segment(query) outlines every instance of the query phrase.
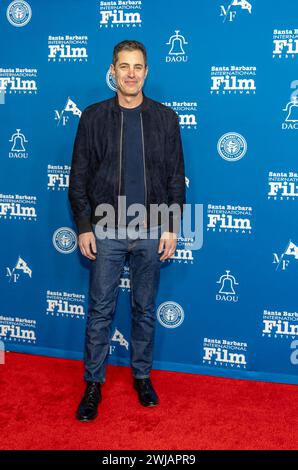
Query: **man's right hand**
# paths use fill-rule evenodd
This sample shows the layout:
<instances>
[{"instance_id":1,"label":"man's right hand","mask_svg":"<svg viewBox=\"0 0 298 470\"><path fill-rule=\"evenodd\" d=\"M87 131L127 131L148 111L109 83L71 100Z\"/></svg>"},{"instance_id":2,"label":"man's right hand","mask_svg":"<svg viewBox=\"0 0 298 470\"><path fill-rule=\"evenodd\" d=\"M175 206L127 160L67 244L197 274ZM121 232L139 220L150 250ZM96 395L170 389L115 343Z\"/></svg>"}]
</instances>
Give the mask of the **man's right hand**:
<instances>
[{"instance_id":1,"label":"man's right hand","mask_svg":"<svg viewBox=\"0 0 298 470\"><path fill-rule=\"evenodd\" d=\"M86 232L79 235L79 245L82 255L92 260L96 260L96 256L92 253L97 253L95 236L93 232Z\"/></svg>"}]
</instances>

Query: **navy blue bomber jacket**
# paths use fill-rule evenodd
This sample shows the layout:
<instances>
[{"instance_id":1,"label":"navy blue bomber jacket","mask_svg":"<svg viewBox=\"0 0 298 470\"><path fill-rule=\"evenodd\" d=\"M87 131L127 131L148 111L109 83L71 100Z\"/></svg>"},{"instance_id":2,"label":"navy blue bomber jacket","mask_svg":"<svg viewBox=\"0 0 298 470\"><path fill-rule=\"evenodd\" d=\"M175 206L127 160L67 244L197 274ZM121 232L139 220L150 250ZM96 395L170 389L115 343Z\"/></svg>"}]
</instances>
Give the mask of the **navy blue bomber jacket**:
<instances>
[{"instance_id":1,"label":"navy blue bomber jacket","mask_svg":"<svg viewBox=\"0 0 298 470\"><path fill-rule=\"evenodd\" d=\"M118 216L118 196L122 194L124 173L123 168L123 117L116 93L115 97L90 105L83 111L80 119L74 144L73 151L68 194L74 218L79 234L92 231L92 225L98 222L101 218L94 212L99 204L110 204L114 207L116 218L116 227ZM182 212L185 201L185 180L183 152L178 117L175 111L168 107L143 95L143 100L140 111L141 115L144 169L145 201L147 212L146 226L150 228L150 204L160 204L164 203L168 206L174 203L178 204ZM175 224L172 215L169 227L170 231L174 231Z\"/></svg>"}]
</instances>

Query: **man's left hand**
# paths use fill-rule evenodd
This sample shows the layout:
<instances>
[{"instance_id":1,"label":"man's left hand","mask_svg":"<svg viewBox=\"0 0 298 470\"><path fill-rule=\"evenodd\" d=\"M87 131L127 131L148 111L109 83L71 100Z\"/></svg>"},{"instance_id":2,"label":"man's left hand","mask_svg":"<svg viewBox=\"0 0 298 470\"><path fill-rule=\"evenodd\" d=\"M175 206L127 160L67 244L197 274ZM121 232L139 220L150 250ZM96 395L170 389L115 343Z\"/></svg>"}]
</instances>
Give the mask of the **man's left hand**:
<instances>
[{"instance_id":1,"label":"man's left hand","mask_svg":"<svg viewBox=\"0 0 298 470\"><path fill-rule=\"evenodd\" d=\"M175 253L177 242L177 234L172 232L164 232L161 236L159 246L158 253L161 253L164 249L164 252L160 258L161 262L169 258Z\"/></svg>"}]
</instances>

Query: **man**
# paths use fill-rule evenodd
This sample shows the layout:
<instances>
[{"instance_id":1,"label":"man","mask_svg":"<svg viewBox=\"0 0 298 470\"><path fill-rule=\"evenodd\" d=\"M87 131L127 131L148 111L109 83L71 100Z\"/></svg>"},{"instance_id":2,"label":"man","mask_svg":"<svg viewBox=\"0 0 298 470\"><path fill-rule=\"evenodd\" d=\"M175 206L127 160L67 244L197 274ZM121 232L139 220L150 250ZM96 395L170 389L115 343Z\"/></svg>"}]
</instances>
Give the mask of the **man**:
<instances>
[{"instance_id":1,"label":"man","mask_svg":"<svg viewBox=\"0 0 298 470\"><path fill-rule=\"evenodd\" d=\"M148 70L146 49L141 42L125 40L115 46L110 70L116 82L117 90L115 97L89 106L82 112L74 145L69 190L69 198L79 234L79 246L82 254L91 260L90 287L90 297L86 329L84 358L86 389L75 416L81 421L88 421L96 418L98 405L101 400L101 386L105 381L105 364L109 354L110 328L116 304L119 283L126 257L130 260L132 319L131 342L131 362L133 377L133 385L143 406L156 406L159 400L150 379L150 372L152 367L155 317L155 300L158 288L161 262L171 257L175 252L181 214L185 200L185 182L183 152L177 114L169 108L145 96L142 90ZM124 212L120 198L126 198L127 209L134 203L144 208L138 226L133 225L132 215ZM157 205L174 206L181 211L167 212L167 218L149 210ZM110 207L116 217L105 218Z\"/></svg>"}]
</instances>

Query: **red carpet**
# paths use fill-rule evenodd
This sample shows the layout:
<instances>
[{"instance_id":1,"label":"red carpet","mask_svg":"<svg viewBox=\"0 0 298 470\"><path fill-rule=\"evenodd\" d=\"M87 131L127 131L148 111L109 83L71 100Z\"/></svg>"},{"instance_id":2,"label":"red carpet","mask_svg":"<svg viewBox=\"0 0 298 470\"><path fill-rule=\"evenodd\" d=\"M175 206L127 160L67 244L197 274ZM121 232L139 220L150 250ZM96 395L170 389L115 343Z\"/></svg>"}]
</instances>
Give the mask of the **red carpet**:
<instances>
[{"instance_id":1,"label":"red carpet","mask_svg":"<svg viewBox=\"0 0 298 470\"><path fill-rule=\"evenodd\" d=\"M1 430L0 449L112 449L152 449L298 449L297 386L211 377L199 375L157 371L152 371L152 381L158 393L161 402L158 407L146 409L139 405L136 394L131 385L131 373L129 368L108 366L106 383L103 387L103 400L99 408L99 416L95 422L81 423L75 420L74 414L84 388L82 362L77 361L11 353L6 353L6 365L0 365L0 381L1 393L0 426Z\"/></svg>"}]
</instances>

